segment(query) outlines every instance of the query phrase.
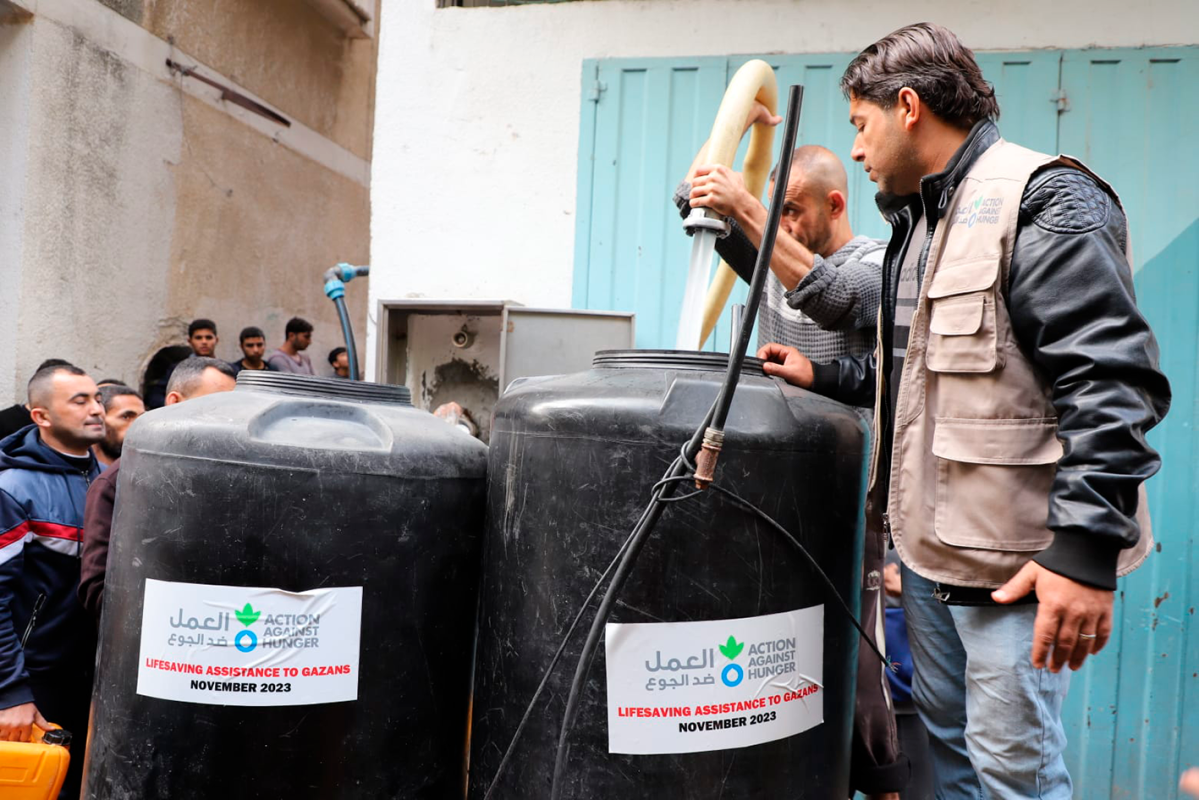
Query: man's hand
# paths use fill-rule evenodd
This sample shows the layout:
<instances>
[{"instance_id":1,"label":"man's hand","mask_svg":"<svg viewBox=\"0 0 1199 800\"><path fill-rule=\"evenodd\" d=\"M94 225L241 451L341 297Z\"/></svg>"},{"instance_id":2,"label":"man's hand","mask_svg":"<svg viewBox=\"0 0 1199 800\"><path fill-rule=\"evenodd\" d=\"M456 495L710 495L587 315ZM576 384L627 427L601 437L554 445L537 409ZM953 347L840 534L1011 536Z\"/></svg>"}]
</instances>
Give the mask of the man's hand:
<instances>
[{"instance_id":1,"label":"man's hand","mask_svg":"<svg viewBox=\"0 0 1199 800\"><path fill-rule=\"evenodd\" d=\"M755 100L750 108L743 131L742 135L750 129L754 124L765 124L773 127L779 125L783 120L782 116L772 115L765 105L760 102Z\"/></svg>"},{"instance_id":2,"label":"man's hand","mask_svg":"<svg viewBox=\"0 0 1199 800\"><path fill-rule=\"evenodd\" d=\"M43 717L37 709L34 703L31 702L0 710L0 741L7 741L26 742L31 741L32 733L32 726L36 725L40 729L44 731L49 729L50 725Z\"/></svg>"},{"instance_id":3,"label":"man's hand","mask_svg":"<svg viewBox=\"0 0 1199 800\"><path fill-rule=\"evenodd\" d=\"M1180 788L1190 796L1199 800L1199 768L1191 768L1182 774L1180 781Z\"/></svg>"},{"instance_id":4,"label":"man's hand","mask_svg":"<svg viewBox=\"0 0 1199 800\"><path fill-rule=\"evenodd\" d=\"M690 196L690 206L708 208L723 217L732 217L740 221L746 218L750 208L760 204L746 189L742 175L723 165L706 165L698 168L695 173Z\"/></svg>"},{"instance_id":5,"label":"man's hand","mask_svg":"<svg viewBox=\"0 0 1199 800\"><path fill-rule=\"evenodd\" d=\"M768 343L758 350L757 357L764 361L763 370L767 375L780 377L789 383L804 388L810 388L814 379L814 375L811 361L795 348L776 343Z\"/></svg>"},{"instance_id":6,"label":"man's hand","mask_svg":"<svg viewBox=\"0 0 1199 800\"><path fill-rule=\"evenodd\" d=\"M1002 604L1013 603L1035 589L1039 604L1035 622L1031 661L1036 669L1048 667L1055 674L1067 663L1072 670L1078 670L1088 656L1100 652L1108 641L1112 630L1113 592L1087 586L1045 568L1031 560L1004 586L992 593L993 600Z\"/></svg>"},{"instance_id":7,"label":"man's hand","mask_svg":"<svg viewBox=\"0 0 1199 800\"><path fill-rule=\"evenodd\" d=\"M883 574L884 588L886 595L897 598L902 596L902 582L899 564L889 563L884 566Z\"/></svg>"}]
</instances>

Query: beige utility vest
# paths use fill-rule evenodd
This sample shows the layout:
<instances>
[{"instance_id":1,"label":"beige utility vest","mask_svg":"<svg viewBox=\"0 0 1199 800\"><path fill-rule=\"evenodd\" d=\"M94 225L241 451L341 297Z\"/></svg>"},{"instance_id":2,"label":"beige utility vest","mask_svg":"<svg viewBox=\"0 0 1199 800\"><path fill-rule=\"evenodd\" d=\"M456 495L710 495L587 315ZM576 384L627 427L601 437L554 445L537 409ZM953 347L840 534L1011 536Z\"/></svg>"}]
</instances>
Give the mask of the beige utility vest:
<instances>
[{"instance_id":1,"label":"beige utility vest","mask_svg":"<svg viewBox=\"0 0 1199 800\"><path fill-rule=\"evenodd\" d=\"M1064 449L1057 436L1057 414L1051 402L1051 387L1017 345L1005 299L1021 200L1030 177L1046 164L1063 163L1093 175L1108 192L1111 188L1074 158L1039 154L1001 139L983 153L957 188L947 213L935 225L900 381L895 411L892 461L887 508L894 542L904 563L929 580L965 587L999 587L1054 539L1047 523L1051 484ZM1143 485L1136 518L1142 533L1137 545L1121 553L1117 574L1124 575L1141 564L1153 545ZM876 412L870 486L874 488L878 466L879 416ZM887 391L885 377L879 374L879 398Z\"/></svg>"}]
</instances>

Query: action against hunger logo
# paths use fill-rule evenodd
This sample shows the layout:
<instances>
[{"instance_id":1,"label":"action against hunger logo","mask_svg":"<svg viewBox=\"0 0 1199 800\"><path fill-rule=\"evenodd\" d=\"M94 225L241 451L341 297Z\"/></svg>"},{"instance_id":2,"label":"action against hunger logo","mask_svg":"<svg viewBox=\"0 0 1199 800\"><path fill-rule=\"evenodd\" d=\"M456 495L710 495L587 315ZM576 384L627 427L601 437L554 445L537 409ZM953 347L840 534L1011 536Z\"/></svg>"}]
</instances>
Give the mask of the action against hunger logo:
<instances>
[{"instance_id":1,"label":"action against hunger logo","mask_svg":"<svg viewBox=\"0 0 1199 800\"><path fill-rule=\"evenodd\" d=\"M970 229L976 224L998 224L1000 220L999 214L1004 202L1002 197L986 197L980 196L957 207L954 217L954 224L964 224Z\"/></svg>"},{"instance_id":2,"label":"action against hunger logo","mask_svg":"<svg viewBox=\"0 0 1199 800\"><path fill-rule=\"evenodd\" d=\"M744 677L744 670L737 663L730 663L724 667L721 673L721 680L727 687L736 687L741 683ZM726 643L719 646L720 652L731 661L735 660L744 648L744 643L738 643L734 636L730 635Z\"/></svg>"},{"instance_id":3,"label":"action against hunger logo","mask_svg":"<svg viewBox=\"0 0 1199 800\"><path fill-rule=\"evenodd\" d=\"M242 610L234 612L237 618L247 629L239 632L234 639L235 646L240 652L248 653L254 650L258 643L256 634L248 628L259 619L261 612L252 608L251 604L247 602Z\"/></svg>"}]
</instances>

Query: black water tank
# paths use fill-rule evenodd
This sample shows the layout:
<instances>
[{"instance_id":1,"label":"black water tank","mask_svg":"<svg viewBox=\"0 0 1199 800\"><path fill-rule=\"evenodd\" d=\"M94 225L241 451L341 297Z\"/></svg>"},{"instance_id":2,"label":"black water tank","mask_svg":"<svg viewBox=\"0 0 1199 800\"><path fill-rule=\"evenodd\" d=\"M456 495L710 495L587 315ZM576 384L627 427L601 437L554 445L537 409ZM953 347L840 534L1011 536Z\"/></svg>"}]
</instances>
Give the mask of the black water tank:
<instances>
[{"instance_id":1,"label":"black water tank","mask_svg":"<svg viewBox=\"0 0 1199 800\"><path fill-rule=\"evenodd\" d=\"M572 800L742 798L844 800L847 796L857 635L802 557L773 530L712 491L667 508L614 609L612 623L733 621L692 637L693 628L608 629L608 644L600 647L572 738L565 798ZM508 390L495 409L489 460L488 510L474 698L469 797L483 799L536 686L575 613L640 516L654 485L707 412L724 377L725 355L652 351L599 352L590 372L526 381ZM716 480L769 512L807 547L855 610L860 582L866 429L854 410L764 376L759 361L749 359L732 404ZM498 784L492 800L538 800L549 797L557 734L587 624L575 635ZM745 638L745 619L809 609L795 636ZM640 651L619 670L609 670L613 644L635 629L643 632ZM781 714L789 725L822 700L823 723L778 739ZM609 713L623 728L609 753ZM676 751L744 741L761 743L697 752ZM609 671L617 674L622 700L608 696ZM812 660L823 667L819 692L810 678ZM743 700L749 686L765 705ZM806 626L823 616L823 633Z\"/></svg>"},{"instance_id":2,"label":"black water tank","mask_svg":"<svg viewBox=\"0 0 1199 800\"><path fill-rule=\"evenodd\" d=\"M197 799L461 798L463 792L472 646L485 492L486 449L480 442L411 405L406 388L242 370L235 391L203 397L148 413L131 428L124 447L105 592L100 651L84 798Z\"/></svg>"}]
</instances>

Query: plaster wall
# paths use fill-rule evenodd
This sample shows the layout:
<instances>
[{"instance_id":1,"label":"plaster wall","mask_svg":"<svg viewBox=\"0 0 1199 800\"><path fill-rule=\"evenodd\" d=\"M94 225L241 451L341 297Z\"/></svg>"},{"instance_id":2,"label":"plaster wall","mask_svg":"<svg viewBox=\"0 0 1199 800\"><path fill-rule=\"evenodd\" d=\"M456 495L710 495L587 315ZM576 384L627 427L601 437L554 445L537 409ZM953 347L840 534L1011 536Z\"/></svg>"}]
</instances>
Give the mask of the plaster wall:
<instances>
[{"instance_id":1,"label":"plaster wall","mask_svg":"<svg viewBox=\"0 0 1199 800\"><path fill-rule=\"evenodd\" d=\"M178 341L177 325L198 316L213 319L221 336L217 355L230 361L241 357L237 336L242 327L256 325L265 331L268 351L283 343L285 322L294 315L313 322L315 329L309 354L319 374L328 374L327 353L343 342L335 308L323 293L322 273L336 262L369 263L369 189L303 158L194 98L186 97L182 107L183 147L174 172L177 221L171 243L164 309L175 323L162 333L161 345ZM361 353L365 340L367 285L361 278L347 285L346 298Z\"/></svg>"},{"instance_id":2,"label":"plaster wall","mask_svg":"<svg viewBox=\"0 0 1199 800\"><path fill-rule=\"evenodd\" d=\"M348 39L308 3L298 0L188 0L182 3L159 0L87 0L100 3L209 66L263 98L268 98L273 107L300 121L359 156L369 160L374 71L377 38ZM375 0L363 0L362 5L373 9L377 20L379 11Z\"/></svg>"},{"instance_id":3,"label":"plaster wall","mask_svg":"<svg viewBox=\"0 0 1199 800\"><path fill-rule=\"evenodd\" d=\"M136 21L161 39L172 41L180 48L265 99L285 114L292 116L361 158L370 159L373 88L377 38L348 39L304 0L189 0L180 3L145 0L144 7L136 0L108 0L135 6ZM375 0L367 0L363 5L375 7Z\"/></svg>"},{"instance_id":4,"label":"plaster wall","mask_svg":"<svg viewBox=\"0 0 1199 800\"><path fill-rule=\"evenodd\" d=\"M13 399L23 399L24 383L40 361L49 357L67 358L97 377L121 377L136 383L142 352L168 319L163 319L168 262L176 208L172 167L180 158L179 95L68 29L40 18L26 25L31 35L32 90L30 95L23 211L23 248L18 260L20 279Z\"/></svg>"},{"instance_id":5,"label":"plaster wall","mask_svg":"<svg viewBox=\"0 0 1199 800\"><path fill-rule=\"evenodd\" d=\"M24 385L38 363L49 356L67 358L98 377L118 377L136 386L146 363L161 345L184 343L186 323L197 316L215 319L223 337L216 355L231 360L240 357L236 334L247 324L264 328L270 349L282 343L285 321L292 316L306 317L316 328L310 354L319 374L329 374L325 353L342 342L336 312L322 292L321 273L335 262L369 263L369 191L365 181L328 154L338 143L309 129L300 146L287 146L286 133L265 134L255 115L204 96L165 69L162 55L145 55L168 45L94 0L29 0L33 19L21 25L0 25L0 358L0 406L24 399ZM365 339L367 280L350 284L347 294L361 352ZM356 148L369 153L370 91L350 92L363 126ZM336 122L345 93L314 100ZM295 69L325 70L328 64L306 62L301 49L291 59ZM306 16L311 7L299 1L295 7Z\"/></svg>"},{"instance_id":6,"label":"plaster wall","mask_svg":"<svg viewBox=\"0 0 1199 800\"><path fill-rule=\"evenodd\" d=\"M930 18L951 28L976 50L1155 46L1199 42L1199 6L1192 0L1151 0L1133 5L1120 0L1013 0L998 5L990 0L911 0L902 4L862 0L612 0L531 5L505 8L436 9L433 0L403 1L390 6L381 21L372 178L372 300L413 297L510 298L529 305L568 307L571 300L582 60L589 58L678 56L855 51L904 24ZM367 374L373 374L375 328L371 324Z\"/></svg>"},{"instance_id":7,"label":"plaster wall","mask_svg":"<svg viewBox=\"0 0 1199 800\"><path fill-rule=\"evenodd\" d=\"M32 42L34 35L31 26L24 24L0 25L0 86L0 399L13 394L18 359L17 342L22 274L21 266L24 242L24 216L32 69Z\"/></svg>"}]
</instances>

